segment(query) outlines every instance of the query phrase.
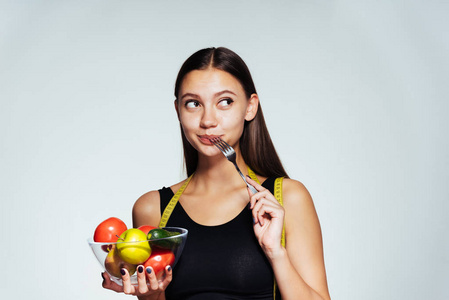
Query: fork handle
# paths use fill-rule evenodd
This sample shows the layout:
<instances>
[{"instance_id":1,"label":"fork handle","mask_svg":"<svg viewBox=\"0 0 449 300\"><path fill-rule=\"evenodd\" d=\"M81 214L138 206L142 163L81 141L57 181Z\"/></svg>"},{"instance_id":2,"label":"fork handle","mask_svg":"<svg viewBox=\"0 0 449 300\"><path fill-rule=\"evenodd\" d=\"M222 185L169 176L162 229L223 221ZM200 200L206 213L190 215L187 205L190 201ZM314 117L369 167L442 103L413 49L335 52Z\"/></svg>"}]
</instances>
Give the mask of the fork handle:
<instances>
[{"instance_id":1,"label":"fork handle","mask_svg":"<svg viewBox=\"0 0 449 300\"><path fill-rule=\"evenodd\" d=\"M255 186L253 186L247 182L246 178L242 173L236 164L234 164L238 172L246 184L247 186L250 190L252 194L254 194L258 192L254 187Z\"/></svg>"},{"instance_id":2,"label":"fork handle","mask_svg":"<svg viewBox=\"0 0 449 300\"><path fill-rule=\"evenodd\" d=\"M246 183L247 185L253 195L258 192L252 185L247 182Z\"/></svg>"}]
</instances>

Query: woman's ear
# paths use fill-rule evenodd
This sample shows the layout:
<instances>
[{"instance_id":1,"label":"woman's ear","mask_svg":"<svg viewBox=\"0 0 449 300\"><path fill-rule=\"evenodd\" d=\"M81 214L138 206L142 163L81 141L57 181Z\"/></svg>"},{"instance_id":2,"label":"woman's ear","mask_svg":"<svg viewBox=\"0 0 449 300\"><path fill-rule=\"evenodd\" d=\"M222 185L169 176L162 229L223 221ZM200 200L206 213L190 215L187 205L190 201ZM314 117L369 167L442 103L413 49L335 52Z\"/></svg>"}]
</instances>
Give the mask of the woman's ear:
<instances>
[{"instance_id":1,"label":"woman's ear","mask_svg":"<svg viewBox=\"0 0 449 300\"><path fill-rule=\"evenodd\" d=\"M246 121L251 121L256 115L258 110L259 100L258 95L253 93L248 101L248 103L245 118Z\"/></svg>"},{"instance_id":2,"label":"woman's ear","mask_svg":"<svg viewBox=\"0 0 449 300\"><path fill-rule=\"evenodd\" d=\"M179 122L180 120L178 106L178 102L176 98L174 101L174 104L177 115Z\"/></svg>"}]
</instances>

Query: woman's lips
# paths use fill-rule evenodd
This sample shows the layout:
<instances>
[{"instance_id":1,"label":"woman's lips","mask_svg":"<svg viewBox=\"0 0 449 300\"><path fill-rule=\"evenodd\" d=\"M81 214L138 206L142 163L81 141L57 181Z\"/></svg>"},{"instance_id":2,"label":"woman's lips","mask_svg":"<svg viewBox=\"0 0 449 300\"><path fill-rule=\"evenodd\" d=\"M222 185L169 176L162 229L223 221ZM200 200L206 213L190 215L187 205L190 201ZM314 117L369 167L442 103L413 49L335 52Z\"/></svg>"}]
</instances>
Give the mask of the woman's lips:
<instances>
[{"instance_id":1,"label":"woman's lips","mask_svg":"<svg viewBox=\"0 0 449 300\"><path fill-rule=\"evenodd\" d=\"M217 138L221 136L217 135L200 135L202 136L198 136L201 142L207 145L213 145L213 142L212 144L211 139Z\"/></svg>"}]
</instances>

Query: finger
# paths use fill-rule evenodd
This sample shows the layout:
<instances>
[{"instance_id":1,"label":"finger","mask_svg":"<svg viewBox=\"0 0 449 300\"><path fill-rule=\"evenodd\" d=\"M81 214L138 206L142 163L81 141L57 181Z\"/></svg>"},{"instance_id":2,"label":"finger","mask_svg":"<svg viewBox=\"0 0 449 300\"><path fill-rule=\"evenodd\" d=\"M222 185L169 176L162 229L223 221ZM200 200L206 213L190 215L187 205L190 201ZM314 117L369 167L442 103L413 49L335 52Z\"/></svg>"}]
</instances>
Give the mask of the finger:
<instances>
[{"instance_id":1,"label":"finger","mask_svg":"<svg viewBox=\"0 0 449 300\"><path fill-rule=\"evenodd\" d=\"M261 185L252 179L247 174L246 178L247 182L251 184L256 190L260 192L261 191L266 189Z\"/></svg>"},{"instance_id":2,"label":"finger","mask_svg":"<svg viewBox=\"0 0 449 300\"><path fill-rule=\"evenodd\" d=\"M123 286L123 292L128 295L134 293L135 289L133 285L132 287L130 276L126 268L122 268L121 270Z\"/></svg>"},{"instance_id":3,"label":"finger","mask_svg":"<svg viewBox=\"0 0 449 300\"><path fill-rule=\"evenodd\" d=\"M275 197L273 196L269 190L266 189L253 195L250 200L250 209L253 209L255 204L260 200L264 198L274 203L278 203Z\"/></svg>"},{"instance_id":4,"label":"finger","mask_svg":"<svg viewBox=\"0 0 449 300\"><path fill-rule=\"evenodd\" d=\"M273 212L279 212L283 211L283 207L276 202L270 201L270 200L266 198L262 198L255 203L253 210L254 213L256 213L261 210L262 207L269 207L273 209ZM278 216L280 215L278 214L274 215L273 216L273 217Z\"/></svg>"},{"instance_id":5,"label":"finger","mask_svg":"<svg viewBox=\"0 0 449 300\"><path fill-rule=\"evenodd\" d=\"M158 289L158 283L156 275L151 267L147 267L146 270L146 276L149 283L149 289L153 290L154 291Z\"/></svg>"},{"instance_id":6,"label":"finger","mask_svg":"<svg viewBox=\"0 0 449 300\"><path fill-rule=\"evenodd\" d=\"M263 224L263 215L260 214L260 210L262 209L265 199L263 198L254 203L252 210L252 212L254 223L255 224L259 224L261 227Z\"/></svg>"},{"instance_id":7,"label":"finger","mask_svg":"<svg viewBox=\"0 0 449 300\"><path fill-rule=\"evenodd\" d=\"M264 226L267 219L270 219L271 221L272 217L270 213L273 211L271 209L266 206L268 205L263 205L259 211L258 212L258 217L260 221L260 225L263 226Z\"/></svg>"},{"instance_id":8,"label":"finger","mask_svg":"<svg viewBox=\"0 0 449 300\"><path fill-rule=\"evenodd\" d=\"M272 218L281 217L283 208L280 206L270 201L265 198L263 198L256 203L252 212L254 220L255 218L256 223L259 223L262 227L265 223L264 220L268 217Z\"/></svg>"},{"instance_id":9,"label":"finger","mask_svg":"<svg viewBox=\"0 0 449 300\"><path fill-rule=\"evenodd\" d=\"M137 274L138 290L140 294L144 294L148 292L148 288L147 281L144 268L142 265L139 265L137 269Z\"/></svg>"},{"instance_id":10,"label":"finger","mask_svg":"<svg viewBox=\"0 0 449 300\"><path fill-rule=\"evenodd\" d=\"M266 220L279 224L279 220L281 221L280 224L283 224L285 210L283 208L279 206L273 205L270 203L268 203L263 205L259 211L259 215L261 216L262 220L262 226L264 225Z\"/></svg>"},{"instance_id":11,"label":"finger","mask_svg":"<svg viewBox=\"0 0 449 300\"><path fill-rule=\"evenodd\" d=\"M161 289L165 290L166 288L172 280L172 268L169 264L165 269L165 277L161 284Z\"/></svg>"},{"instance_id":12,"label":"finger","mask_svg":"<svg viewBox=\"0 0 449 300\"><path fill-rule=\"evenodd\" d=\"M101 275L103 280L102 285L104 288L110 281L109 277L110 276L104 274L107 272L102 272ZM106 275L107 276L107 280L106 277Z\"/></svg>"},{"instance_id":13,"label":"finger","mask_svg":"<svg viewBox=\"0 0 449 300\"><path fill-rule=\"evenodd\" d=\"M262 198L264 197L264 196L263 192L259 192L255 194L253 194L250 198L250 209L253 209L255 204Z\"/></svg>"},{"instance_id":14,"label":"finger","mask_svg":"<svg viewBox=\"0 0 449 300\"><path fill-rule=\"evenodd\" d=\"M103 280L102 284L103 288L112 290L117 292L121 292L123 288L119 285L111 280L109 274L106 272L102 272L104 273L101 273Z\"/></svg>"},{"instance_id":15,"label":"finger","mask_svg":"<svg viewBox=\"0 0 449 300\"><path fill-rule=\"evenodd\" d=\"M123 292L123 287L119 285L115 282L110 279L110 275L106 272L102 273L102 275L104 280L102 285L104 288L112 290L116 292Z\"/></svg>"}]
</instances>

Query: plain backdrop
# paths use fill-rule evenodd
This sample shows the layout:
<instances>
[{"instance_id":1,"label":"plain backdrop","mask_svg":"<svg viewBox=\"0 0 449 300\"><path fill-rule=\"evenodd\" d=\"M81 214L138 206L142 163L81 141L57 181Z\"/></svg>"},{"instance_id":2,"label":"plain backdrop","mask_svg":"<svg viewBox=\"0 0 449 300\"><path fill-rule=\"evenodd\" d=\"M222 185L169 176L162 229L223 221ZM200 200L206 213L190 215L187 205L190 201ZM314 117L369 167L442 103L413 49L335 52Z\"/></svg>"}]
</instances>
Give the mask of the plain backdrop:
<instances>
[{"instance_id":1,"label":"plain backdrop","mask_svg":"<svg viewBox=\"0 0 449 300\"><path fill-rule=\"evenodd\" d=\"M243 57L252 72L272 138L290 176L303 182L313 196L322 227L328 280L332 298L336 300L419 299L449 299L448 216L449 184L449 87L449 46L448 1L418 1L114 1L108 0L56 1L0 1L0 140L1 254L0 293L2 299L124 299L128 297L101 288L101 269L86 242L99 222L111 216L120 217L131 227L131 209L135 200L145 192L174 184L184 178L179 127L173 105L173 86L179 67L190 54L204 47L227 46Z\"/></svg>"}]
</instances>

